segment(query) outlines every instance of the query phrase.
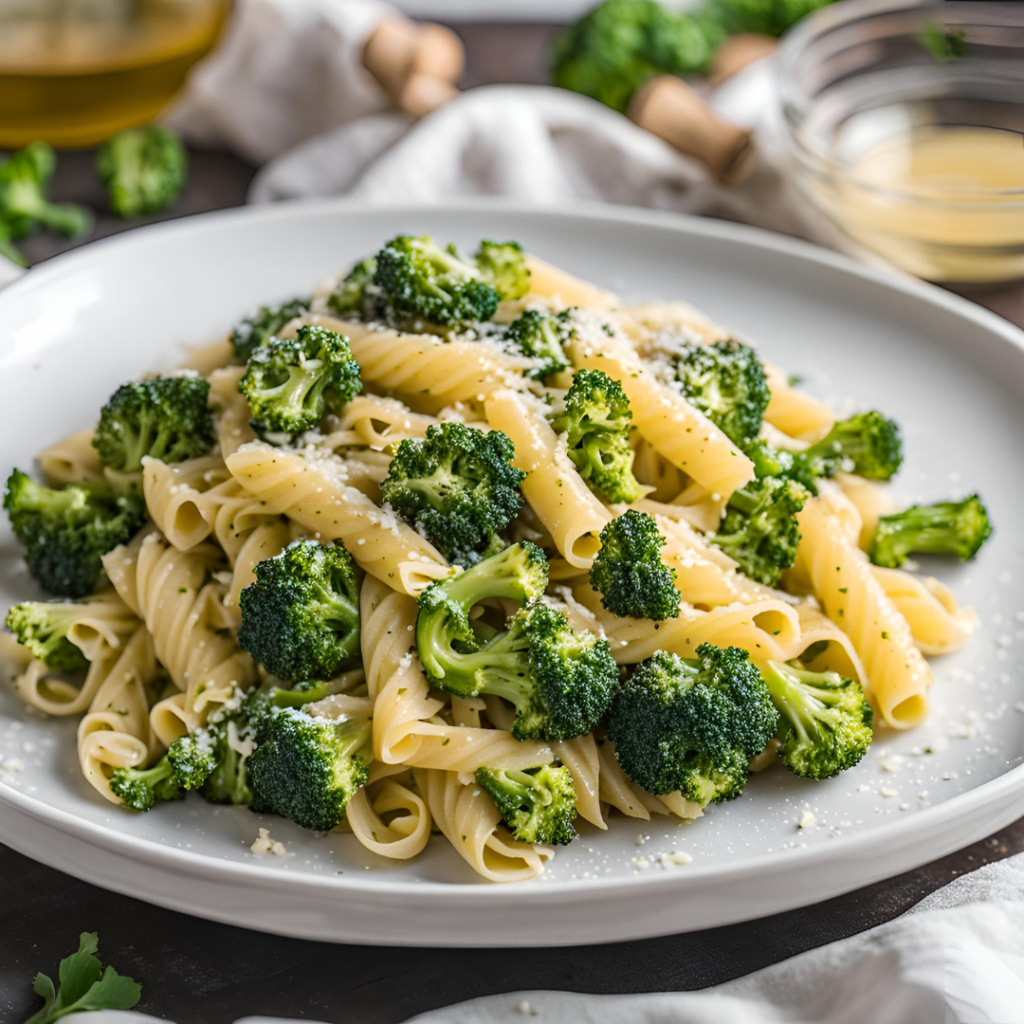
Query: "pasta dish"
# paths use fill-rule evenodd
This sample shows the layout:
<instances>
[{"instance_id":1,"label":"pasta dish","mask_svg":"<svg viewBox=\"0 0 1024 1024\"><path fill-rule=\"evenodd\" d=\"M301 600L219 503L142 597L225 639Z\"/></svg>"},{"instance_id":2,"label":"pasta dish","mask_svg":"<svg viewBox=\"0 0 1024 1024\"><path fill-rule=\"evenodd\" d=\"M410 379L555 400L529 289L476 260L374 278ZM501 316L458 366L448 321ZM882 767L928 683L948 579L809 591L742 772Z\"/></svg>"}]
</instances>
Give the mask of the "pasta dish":
<instances>
[{"instance_id":1,"label":"pasta dish","mask_svg":"<svg viewBox=\"0 0 1024 1024\"><path fill-rule=\"evenodd\" d=\"M259 309L177 371L122 384L99 410L96 423L41 451L38 476L13 469L3 502L32 577L49 596L11 608L1 650L16 666L15 690L42 713L80 718L76 743L83 776L101 797L136 814L189 794L289 819L317 833L345 832L381 858L413 859L437 832L487 881L530 880L580 828L605 830L610 815L714 820L714 805L740 797L751 772L773 769L824 782L859 764L878 730L912 729L927 717L934 657L967 641L976 619L937 578L919 572L918 557L973 558L992 530L977 494L899 509L885 488L904 459L898 424L874 409L841 418L753 346L680 300L631 305L505 242L482 241L474 251L401 235L305 296Z\"/></svg>"}]
</instances>

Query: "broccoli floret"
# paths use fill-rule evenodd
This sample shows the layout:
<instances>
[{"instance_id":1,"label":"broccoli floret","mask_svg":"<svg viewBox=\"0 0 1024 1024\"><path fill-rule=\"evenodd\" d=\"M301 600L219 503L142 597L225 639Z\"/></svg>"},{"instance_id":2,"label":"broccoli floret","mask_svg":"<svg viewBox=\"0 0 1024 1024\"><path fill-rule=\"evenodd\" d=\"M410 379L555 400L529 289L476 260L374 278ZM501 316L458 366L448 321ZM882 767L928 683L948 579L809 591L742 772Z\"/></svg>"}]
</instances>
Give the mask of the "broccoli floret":
<instances>
[{"instance_id":1,"label":"broccoli floret","mask_svg":"<svg viewBox=\"0 0 1024 1024\"><path fill-rule=\"evenodd\" d=\"M753 349L731 339L707 345L691 345L673 361L681 392L688 402L706 415L738 446L745 447L756 439L770 400L770 393L763 368Z\"/></svg>"},{"instance_id":2,"label":"broccoli floret","mask_svg":"<svg viewBox=\"0 0 1024 1024\"><path fill-rule=\"evenodd\" d=\"M271 338L253 351L245 374L239 382L239 390L248 400L254 427L263 432L292 435L318 427L325 413L340 413L347 402L362 390L359 363L354 359L347 339L334 331L318 326L306 326L299 329L294 339Z\"/></svg>"},{"instance_id":3,"label":"broccoli floret","mask_svg":"<svg viewBox=\"0 0 1024 1024\"><path fill-rule=\"evenodd\" d=\"M632 471L634 453L629 442L631 412L628 399L619 382L613 380L600 370L576 370L571 388L566 395L564 412L552 420L552 427L559 434L565 434L568 455L590 488L608 502L632 504L643 492Z\"/></svg>"},{"instance_id":4,"label":"broccoli floret","mask_svg":"<svg viewBox=\"0 0 1024 1024\"><path fill-rule=\"evenodd\" d=\"M910 554L928 554L953 555L963 561L973 558L993 532L989 515L979 496L975 494L961 501L912 506L899 513L881 517L869 549L870 558L875 564L890 568L900 567Z\"/></svg>"},{"instance_id":5,"label":"broccoli floret","mask_svg":"<svg viewBox=\"0 0 1024 1024\"><path fill-rule=\"evenodd\" d=\"M604 607L615 615L650 619L658 621L679 616L681 597L675 586L676 570L662 563L660 552L666 542L652 516L632 510L628 510L605 526L600 535L601 547L593 562L589 576L592 587L601 594Z\"/></svg>"},{"instance_id":6,"label":"broccoli floret","mask_svg":"<svg viewBox=\"0 0 1024 1024\"><path fill-rule=\"evenodd\" d=\"M175 133L164 127L152 125L121 131L99 148L96 160L96 174L107 190L111 210L117 215L127 218L159 212L175 201L186 184L188 169L187 153L181 141Z\"/></svg>"},{"instance_id":7,"label":"broccoli floret","mask_svg":"<svg viewBox=\"0 0 1024 1024\"><path fill-rule=\"evenodd\" d=\"M328 831L342 822L349 800L367 783L369 773L371 726L368 719L355 718L342 721L312 716L297 708L284 708L262 717L258 730L255 749L249 761L253 793L251 808L258 813L275 813L291 819L303 827L319 831Z\"/></svg>"},{"instance_id":8,"label":"broccoli floret","mask_svg":"<svg viewBox=\"0 0 1024 1024\"><path fill-rule=\"evenodd\" d=\"M854 473L875 480L889 480L896 474L902 462L902 445L898 424L876 411L869 411L835 423L825 438L800 453L798 458L806 463L816 477L831 477L838 469L850 467Z\"/></svg>"},{"instance_id":9,"label":"broccoli floret","mask_svg":"<svg viewBox=\"0 0 1024 1024\"><path fill-rule=\"evenodd\" d=\"M390 241L376 256L376 268L373 282L388 317L394 323L404 326L422 321L449 327L458 327L491 320L500 300L520 297L528 276L523 255L516 244L483 242L473 258L464 255L452 244L443 249L429 236L399 236Z\"/></svg>"},{"instance_id":10,"label":"broccoli floret","mask_svg":"<svg viewBox=\"0 0 1024 1024\"><path fill-rule=\"evenodd\" d=\"M607 643L589 634L575 634L563 612L539 599L546 585L547 563L541 550L525 542L485 559L456 577L433 584L420 595L416 634L417 649L429 681L439 688L466 697L482 693L496 695L514 704L517 712L511 731L518 738L557 741L589 733L603 716L618 675ZM470 617L471 608L489 598L518 600L526 603L498 630Z\"/></svg>"},{"instance_id":11,"label":"broccoli floret","mask_svg":"<svg viewBox=\"0 0 1024 1024\"><path fill-rule=\"evenodd\" d=\"M872 712L859 683L832 672L819 673L808 671L799 665L769 661L761 673L780 715L778 733L780 757L788 769L799 776L816 779L829 778L857 764L864 756L872 741Z\"/></svg>"},{"instance_id":12,"label":"broccoli floret","mask_svg":"<svg viewBox=\"0 0 1024 1024\"><path fill-rule=\"evenodd\" d=\"M652 0L605 0L557 39L553 53L552 76L555 85L586 95L624 113L634 93L650 78L666 73L680 76L704 71L715 48L724 36L715 23L707 17L673 11Z\"/></svg>"},{"instance_id":13,"label":"broccoli floret","mask_svg":"<svg viewBox=\"0 0 1024 1024\"><path fill-rule=\"evenodd\" d=\"M103 407L92 443L104 464L120 471L135 472L141 470L143 458L149 456L169 464L205 454L215 441L212 414L208 405L210 384L200 376L187 376L160 377L122 385Z\"/></svg>"},{"instance_id":14,"label":"broccoli floret","mask_svg":"<svg viewBox=\"0 0 1024 1024\"><path fill-rule=\"evenodd\" d=\"M745 447L744 451L753 464L756 478L774 477L785 480L793 480L800 484L812 495L818 494L817 477L808 461L802 457L802 453L793 453L785 450L775 449L763 440L758 440Z\"/></svg>"},{"instance_id":15,"label":"broccoli floret","mask_svg":"<svg viewBox=\"0 0 1024 1024\"><path fill-rule=\"evenodd\" d=\"M783 570L792 566L801 537L797 516L809 496L808 491L794 480L772 477L766 477L751 482L731 496L717 532L713 536L714 543L737 562L746 575L769 586L775 586Z\"/></svg>"},{"instance_id":16,"label":"broccoli floret","mask_svg":"<svg viewBox=\"0 0 1024 1024\"><path fill-rule=\"evenodd\" d=\"M527 372L527 376L541 380L566 368L570 363L563 348L574 331L570 321L571 309L557 314L548 314L529 309L505 329L504 339L513 344L525 355L540 361L539 366Z\"/></svg>"},{"instance_id":17,"label":"broccoli floret","mask_svg":"<svg viewBox=\"0 0 1024 1024\"><path fill-rule=\"evenodd\" d=\"M381 497L431 541L448 560L465 567L503 547L499 534L518 513L523 501L518 489L526 474L510 465L515 453L512 441L499 430L484 432L452 421L429 426L424 440L404 439L398 447L381 488Z\"/></svg>"},{"instance_id":18,"label":"broccoli floret","mask_svg":"<svg viewBox=\"0 0 1024 1024\"><path fill-rule=\"evenodd\" d=\"M576 796L570 772L566 767L544 766L520 771L510 771L480 767L476 773L477 784L491 797L516 840L527 843L566 845L577 836L572 822L576 815Z\"/></svg>"},{"instance_id":19,"label":"broccoli floret","mask_svg":"<svg viewBox=\"0 0 1024 1024\"><path fill-rule=\"evenodd\" d=\"M149 769L119 768L114 769L109 783L111 791L120 797L126 806L133 810L144 812L150 810L159 801L184 798L185 791L175 776L174 767L166 754L154 765Z\"/></svg>"},{"instance_id":20,"label":"broccoli floret","mask_svg":"<svg viewBox=\"0 0 1024 1024\"><path fill-rule=\"evenodd\" d=\"M67 634L72 625L82 616L81 606L67 602L22 602L12 607L7 616L6 625L14 634L18 642L29 650L34 657L42 661L52 670L66 672L77 672L88 668L88 662L81 650L69 640Z\"/></svg>"},{"instance_id":21,"label":"broccoli floret","mask_svg":"<svg viewBox=\"0 0 1024 1024\"><path fill-rule=\"evenodd\" d=\"M291 320L301 316L309 310L311 300L307 298L296 298L282 305L261 307L255 315L239 322L233 330L230 338L236 357L243 362L247 362L255 350L279 331Z\"/></svg>"},{"instance_id":22,"label":"broccoli floret","mask_svg":"<svg viewBox=\"0 0 1024 1024\"><path fill-rule=\"evenodd\" d=\"M135 493L119 494L106 484L89 482L53 489L40 485L19 470L14 470L7 481L4 502L15 534L23 547L30 572L43 588L54 595L71 598L85 597L95 592L103 576L102 555L130 539L146 522L146 509L143 497Z\"/></svg>"},{"instance_id":23,"label":"broccoli floret","mask_svg":"<svg viewBox=\"0 0 1024 1024\"><path fill-rule=\"evenodd\" d=\"M497 292L502 301L519 299L530 290L530 272L526 264L522 247L515 241L497 242L483 239L474 257L474 262L484 281L491 285Z\"/></svg>"},{"instance_id":24,"label":"broccoli floret","mask_svg":"<svg viewBox=\"0 0 1024 1024\"><path fill-rule=\"evenodd\" d=\"M52 148L44 142L36 141L15 153L0 166L0 219L6 224L10 238L15 240L26 236L39 225L69 237L76 237L86 232L92 224L92 216L86 208L70 203L54 204L47 199L45 194L56 165L56 157Z\"/></svg>"},{"instance_id":25,"label":"broccoli floret","mask_svg":"<svg viewBox=\"0 0 1024 1024\"><path fill-rule=\"evenodd\" d=\"M726 34L730 35L750 33L778 37L804 17L821 7L828 5L833 0L710 0L705 12L718 23Z\"/></svg>"},{"instance_id":26,"label":"broccoli floret","mask_svg":"<svg viewBox=\"0 0 1024 1024\"><path fill-rule=\"evenodd\" d=\"M346 276L339 282L328 299L328 306L341 317L358 317L365 320L376 319L381 312L378 301L379 291L373 284L377 269L376 257L370 257L357 262Z\"/></svg>"},{"instance_id":27,"label":"broccoli floret","mask_svg":"<svg viewBox=\"0 0 1024 1024\"><path fill-rule=\"evenodd\" d=\"M255 566L255 581L240 593L242 622L238 635L239 644L269 672L284 680L331 679L360 653L360 630L359 593L362 573L342 545L326 547L311 539L294 542L284 552Z\"/></svg>"},{"instance_id":28,"label":"broccoli floret","mask_svg":"<svg viewBox=\"0 0 1024 1024\"><path fill-rule=\"evenodd\" d=\"M617 692L608 719L608 730L618 761L629 778L653 794L662 795L679 790L685 798L702 806L738 797L747 782L749 760L765 749L777 729L778 716L765 682L748 659L747 652L738 648L723 649L705 643L696 649L696 659L684 659L661 650L641 664Z\"/></svg>"}]
</instances>

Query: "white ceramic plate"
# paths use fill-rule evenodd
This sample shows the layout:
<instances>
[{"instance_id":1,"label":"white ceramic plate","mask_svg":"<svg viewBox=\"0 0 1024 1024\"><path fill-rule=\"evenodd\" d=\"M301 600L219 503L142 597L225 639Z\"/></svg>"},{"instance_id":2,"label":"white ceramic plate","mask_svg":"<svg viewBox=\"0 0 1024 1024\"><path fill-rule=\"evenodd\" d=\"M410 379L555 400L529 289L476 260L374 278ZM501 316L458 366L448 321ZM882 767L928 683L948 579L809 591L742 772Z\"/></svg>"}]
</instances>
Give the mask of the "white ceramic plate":
<instances>
[{"instance_id":1,"label":"white ceramic plate","mask_svg":"<svg viewBox=\"0 0 1024 1024\"><path fill-rule=\"evenodd\" d=\"M504 887L478 883L442 840L411 864L374 859L350 836L317 837L279 819L260 820L245 808L213 808L196 797L136 816L108 805L79 777L74 723L29 716L9 691L0 692L0 765L22 762L22 770L0 770L0 839L66 872L146 900L230 923L309 938L417 945L528 945L602 942L699 929L813 903L925 863L997 830L1024 813L1024 665L1024 546L1019 445L1024 433L1022 334L1000 319L931 287L889 278L802 243L723 223L605 207L546 213L486 201L434 208L362 209L336 202L244 209L147 228L52 260L0 294L0 469L29 465L34 450L94 420L105 397L122 381L181 359L181 345L215 337L256 304L301 293L399 231L431 232L443 239L516 238L539 255L634 300L684 298L755 340L770 359L806 377L808 387L821 397L885 409L903 423L907 459L896 493L908 501L981 490L993 512L997 533L976 564L933 567L981 615L978 636L965 652L937 661L933 717L914 734L882 734L866 761L837 780L814 784L773 769L753 779L744 797L686 825L615 818L608 834L584 825L579 841L561 851L541 881ZM9 604L33 591L5 525L0 540L0 595ZM257 859L248 849L262 823L288 845L287 857ZM689 866L659 866L659 855L677 849L693 855ZM817 817L813 829L795 827L806 808Z\"/></svg>"}]
</instances>

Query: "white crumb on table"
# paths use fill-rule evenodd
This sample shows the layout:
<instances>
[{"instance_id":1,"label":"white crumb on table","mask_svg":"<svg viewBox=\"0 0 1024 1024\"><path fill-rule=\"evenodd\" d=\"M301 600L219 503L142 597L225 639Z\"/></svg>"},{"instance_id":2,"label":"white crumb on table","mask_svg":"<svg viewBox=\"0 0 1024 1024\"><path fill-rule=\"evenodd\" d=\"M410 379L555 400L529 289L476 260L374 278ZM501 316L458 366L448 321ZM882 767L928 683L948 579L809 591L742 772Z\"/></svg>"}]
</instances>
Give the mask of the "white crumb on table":
<instances>
[{"instance_id":1,"label":"white crumb on table","mask_svg":"<svg viewBox=\"0 0 1024 1024\"><path fill-rule=\"evenodd\" d=\"M798 828L803 829L808 829L814 827L817 823L817 819L815 814L811 810L807 809L803 813L797 825Z\"/></svg>"},{"instance_id":2,"label":"white crumb on table","mask_svg":"<svg viewBox=\"0 0 1024 1024\"><path fill-rule=\"evenodd\" d=\"M272 855L275 856L282 856L286 854L286 847L282 842L272 839L268 829L260 827L258 836L251 846L252 853L258 856Z\"/></svg>"}]
</instances>

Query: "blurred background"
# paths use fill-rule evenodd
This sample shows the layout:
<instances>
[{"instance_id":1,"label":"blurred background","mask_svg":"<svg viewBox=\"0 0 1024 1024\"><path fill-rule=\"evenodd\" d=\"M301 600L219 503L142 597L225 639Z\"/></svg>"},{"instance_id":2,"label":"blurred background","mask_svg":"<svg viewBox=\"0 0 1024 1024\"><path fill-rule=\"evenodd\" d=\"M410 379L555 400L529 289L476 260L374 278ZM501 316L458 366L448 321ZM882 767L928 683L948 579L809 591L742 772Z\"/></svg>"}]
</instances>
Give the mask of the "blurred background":
<instances>
[{"instance_id":1,"label":"blurred background","mask_svg":"<svg viewBox=\"0 0 1024 1024\"><path fill-rule=\"evenodd\" d=\"M0 166L0 249L12 263L31 264L81 242L148 220L268 199L337 194L426 199L482 192L541 202L579 198L623 202L742 220L816 241L869 262L959 288L1004 286L1024 276L1024 5L1017 2L871 0L688 0L680 4L628 0L398 0L390 6L373 0L0 0L0 148L16 156ZM461 170L427 164L414 182L388 168L388 154L436 151L439 142L462 153ZM390 182L387 194L368 185L370 178Z\"/></svg>"}]
</instances>

